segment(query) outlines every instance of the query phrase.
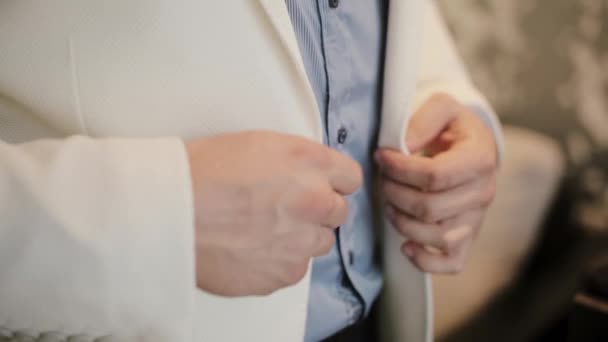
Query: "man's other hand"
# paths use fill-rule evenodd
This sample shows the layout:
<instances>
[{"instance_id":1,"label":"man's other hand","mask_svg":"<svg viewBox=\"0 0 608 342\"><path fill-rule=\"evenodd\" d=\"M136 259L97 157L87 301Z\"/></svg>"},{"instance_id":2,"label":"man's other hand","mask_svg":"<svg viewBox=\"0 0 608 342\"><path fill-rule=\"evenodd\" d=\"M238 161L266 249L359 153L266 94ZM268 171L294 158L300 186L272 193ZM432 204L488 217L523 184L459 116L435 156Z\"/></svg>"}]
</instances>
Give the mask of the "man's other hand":
<instances>
[{"instance_id":1,"label":"man's other hand","mask_svg":"<svg viewBox=\"0 0 608 342\"><path fill-rule=\"evenodd\" d=\"M311 257L327 254L335 242L334 229L345 221L348 209L345 197L358 189L362 182L362 171L356 162L322 145L303 138L271 132L247 132L221 135L187 144L193 182L195 208L197 285L202 289L215 294L227 296L264 295L296 283L306 274Z\"/></svg>"},{"instance_id":2,"label":"man's other hand","mask_svg":"<svg viewBox=\"0 0 608 342\"><path fill-rule=\"evenodd\" d=\"M480 227L487 209L493 200L496 188L497 156L495 139L491 131L475 113L446 94L437 94L430 98L412 118L407 131L406 144L412 155L406 156L396 151L386 149L378 150L375 157L382 171L382 187L386 203L386 215L398 231L409 240L402 245L402 253L411 259L416 266L423 271L435 273L458 273L463 269L466 255Z\"/></svg>"}]
</instances>

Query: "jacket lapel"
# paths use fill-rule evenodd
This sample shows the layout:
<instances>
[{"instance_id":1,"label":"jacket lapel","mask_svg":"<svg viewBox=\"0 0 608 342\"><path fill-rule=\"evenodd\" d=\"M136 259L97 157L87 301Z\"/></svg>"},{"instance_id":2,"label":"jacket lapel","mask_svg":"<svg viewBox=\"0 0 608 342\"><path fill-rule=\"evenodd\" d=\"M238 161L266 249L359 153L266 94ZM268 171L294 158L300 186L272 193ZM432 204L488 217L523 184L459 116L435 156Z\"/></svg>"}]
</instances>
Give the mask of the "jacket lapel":
<instances>
[{"instance_id":1,"label":"jacket lapel","mask_svg":"<svg viewBox=\"0 0 608 342\"><path fill-rule=\"evenodd\" d=\"M274 29L284 49L288 56L296 74L298 81L302 87L304 99L309 103L311 115L315 115L314 120L318 121L317 128L317 135L320 140L322 131L320 117L315 96L307 76L306 72L300 52L298 44L288 11L286 6L284 0L258 0L265 13L267 18Z\"/></svg>"},{"instance_id":2,"label":"jacket lapel","mask_svg":"<svg viewBox=\"0 0 608 342\"><path fill-rule=\"evenodd\" d=\"M407 154L407 149L405 145L406 131L415 94L418 75L419 58L421 47L425 13L422 5L425 0L391 0L387 33L381 127L379 141L379 146L395 149ZM432 341L432 297L430 276L421 272L408 260L401 255L400 247L404 240L385 219L383 236L385 285L381 307L383 318L380 329L384 341L411 341L428 342Z\"/></svg>"}]
</instances>

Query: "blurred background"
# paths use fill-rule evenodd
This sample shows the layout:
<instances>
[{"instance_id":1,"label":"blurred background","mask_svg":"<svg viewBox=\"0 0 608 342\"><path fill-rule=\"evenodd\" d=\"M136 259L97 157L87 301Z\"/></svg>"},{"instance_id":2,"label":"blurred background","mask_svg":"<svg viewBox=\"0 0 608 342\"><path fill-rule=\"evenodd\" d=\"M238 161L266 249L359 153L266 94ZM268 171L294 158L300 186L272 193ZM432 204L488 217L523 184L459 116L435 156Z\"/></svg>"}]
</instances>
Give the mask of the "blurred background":
<instances>
[{"instance_id":1,"label":"blurred background","mask_svg":"<svg viewBox=\"0 0 608 342\"><path fill-rule=\"evenodd\" d=\"M475 81L495 106L505 126L507 153L501 169L498 196L464 273L457 276L435 276L436 336L443 341L608 341L608 0L439 0L440 7L456 40L457 46Z\"/></svg>"}]
</instances>

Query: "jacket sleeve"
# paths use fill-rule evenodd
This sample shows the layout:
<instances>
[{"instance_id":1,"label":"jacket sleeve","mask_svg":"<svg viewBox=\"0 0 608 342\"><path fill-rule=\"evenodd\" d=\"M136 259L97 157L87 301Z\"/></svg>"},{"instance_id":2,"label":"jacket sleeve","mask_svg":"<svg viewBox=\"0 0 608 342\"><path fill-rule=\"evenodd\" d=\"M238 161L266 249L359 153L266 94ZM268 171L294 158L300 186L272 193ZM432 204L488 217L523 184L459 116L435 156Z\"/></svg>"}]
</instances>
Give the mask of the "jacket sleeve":
<instances>
[{"instance_id":1,"label":"jacket sleeve","mask_svg":"<svg viewBox=\"0 0 608 342\"><path fill-rule=\"evenodd\" d=\"M448 31L435 2L431 0L420 0L424 15L423 26L420 48L418 78L413 101L413 109L419 108L429 97L438 92L446 93L454 97L464 104L471 107L493 131L497 142L499 159L503 159L504 141L500 123L490 104L472 83L464 66L457 52L452 39Z\"/></svg>"},{"instance_id":2,"label":"jacket sleeve","mask_svg":"<svg viewBox=\"0 0 608 342\"><path fill-rule=\"evenodd\" d=\"M0 332L24 330L35 336L52 330L66 336L84 334L94 338L108 335L127 341L189 341L191 305L195 290L193 246L193 215L189 168L183 142L177 138L135 139L95 139L79 136L59 139L42 139L19 143L8 143L2 136L0 142Z\"/></svg>"}]
</instances>

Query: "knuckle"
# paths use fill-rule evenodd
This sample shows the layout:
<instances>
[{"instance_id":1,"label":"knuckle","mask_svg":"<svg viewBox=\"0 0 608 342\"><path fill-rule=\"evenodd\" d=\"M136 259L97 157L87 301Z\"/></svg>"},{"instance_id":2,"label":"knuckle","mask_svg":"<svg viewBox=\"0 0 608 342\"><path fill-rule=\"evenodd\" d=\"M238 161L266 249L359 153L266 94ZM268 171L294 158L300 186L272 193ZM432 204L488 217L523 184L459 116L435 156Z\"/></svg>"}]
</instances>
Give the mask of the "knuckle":
<instances>
[{"instance_id":1,"label":"knuckle","mask_svg":"<svg viewBox=\"0 0 608 342\"><path fill-rule=\"evenodd\" d=\"M308 270L308 262L297 264L288 266L284 273L285 273L285 277L284 282L287 286L296 284L303 279L306 274Z\"/></svg>"},{"instance_id":2,"label":"knuckle","mask_svg":"<svg viewBox=\"0 0 608 342\"><path fill-rule=\"evenodd\" d=\"M386 158L382 167L391 172L398 173L404 172L403 171L403 166L401 162L395 158L391 156L390 158Z\"/></svg>"},{"instance_id":3,"label":"knuckle","mask_svg":"<svg viewBox=\"0 0 608 342\"><path fill-rule=\"evenodd\" d=\"M290 148L289 152L291 156L297 160L306 160L311 154L311 148L308 144L302 143L294 143Z\"/></svg>"},{"instance_id":4,"label":"knuckle","mask_svg":"<svg viewBox=\"0 0 608 342\"><path fill-rule=\"evenodd\" d=\"M303 193L300 199L300 205L304 216L315 221L320 221L330 216L337 208L338 204L334 197L321 187L316 189L312 188Z\"/></svg>"},{"instance_id":5,"label":"knuckle","mask_svg":"<svg viewBox=\"0 0 608 342\"><path fill-rule=\"evenodd\" d=\"M321 255L324 255L330 252L335 243L335 237L332 231L325 231L320 233L325 236L322 237L322 241L324 241L324 243L321 247Z\"/></svg>"},{"instance_id":6,"label":"knuckle","mask_svg":"<svg viewBox=\"0 0 608 342\"><path fill-rule=\"evenodd\" d=\"M493 182L485 192L485 193L482 199L482 207L486 207L490 206L493 202L496 196L496 186Z\"/></svg>"},{"instance_id":7,"label":"knuckle","mask_svg":"<svg viewBox=\"0 0 608 342\"><path fill-rule=\"evenodd\" d=\"M447 178L440 169L435 166L431 166L427 171L426 176L426 184L427 190L433 191L437 191L447 187Z\"/></svg>"},{"instance_id":8,"label":"knuckle","mask_svg":"<svg viewBox=\"0 0 608 342\"><path fill-rule=\"evenodd\" d=\"M449 232L447 232L447 231L442 233L440 238L439 241L439 248L443 251L447 252L451 252L458 248L460 241L457 240L450 237Z\"/></svg>"},{"instance_id":9,"label":"knuckle","mask_svg":"<svg viewBox=\"0 0 608 342\"><path fill-rule=\"evenodd\" d=\"M384 180L386 181L382 181L381 185L382 191L386 196L391 197L393 193L394 187L393 183L389 181Z\"/></svg>"},{"instance_id":10,"label":"knuckle","mask_svg":"<svg viewBox=\"0 0 608 342\"><path fill-rule=\"evenodd\" d=\"M295 159L300 161L305 162L311 163L322 169L326 169L329 168L331 162L329 153L323 146L317 145L313 143L307 142L300 142L291 147L291 154Z\"/></svg>"},{"instance_id":11,"label":"knuckle","mask_svg":"<svg viewBox=\"0 0 608 342\"><path fill-rule=\"evenodd\" d=\"M319 195L319 201L314 209L321 219L327 219L331 217L333 213L340 209L340 205L335 196L327 195Z\"/></svg>"},{"instance_id":12,"label":"knuckle","mask_svg":"<svg viewBox=\"0 0 608 342\"><path fill-rule=\"evenodd\" d=\"M320 239L316 230L308 227L299 227L295 231L288 233L285 238L273 247L273 255L286 262L294 258L298 260L308 258L317 250L320 243Z\"/></svg>"},{"instance_id":13,"label":"knuckle","mask_svg":"<svg viewBox=\"0 0 608 342\"><path fill-rule=\"evenodd\" d=\"M316 148L311 159L313 159L314 163L322 170L326 170L330 169L333 163L331 156L331 155L328 150L324 147L320 148Z\"/></svg>"},{"instance_id":14,"label":"knuckle","mask_svg":"<svg viewBox=\"0 0 608 342\"><path fill-rule=\"evenodd\" d=\"M407 220L407 218L403 215L398 214L393 218L392 217L391 222L394 228L402 235L406 237L409 235L409 226Z\"/></svg>"},{"instance_id":15,"label":"knuckle","mask_svg":"<svg viewBox=\"0 0 608 342\"><path fill-rule=\"evenodd\" d=\"M434 207L431 200L429 196L421 196L421 198L414 202L412 206L413 215L425 223L434 223L436 214Z\"/></svg>"},{"instance_id":16,"label":"knuckle","mask_svg":"<svg viewBox=\"0 0 608 342\"><path fill-rule=\"evenodd\" d=\"M393 182L388 180L384 180L382 183L381 188L382 186L382 192L386 198L389 202L397 204L404 201L404 199L398 185Z\"/></svg>"},{"instance_id":17,"label":"knuckle","mask_svg":"<svg viewBox=\"0 0 608 342\"><path fill-rule=\"evenodd\" d=\"M397 229L403 233L405 233L408 231L409 225L408 219L405 215L401 214L395 214L394 218L393 219L393 223Z\"/></svg>"},{"instance_id":18,"label":"knuckle","mask_svg":"<svg viewBox=\"0 0 608 342\"><path fill-rule=\"evenodd\" d=\"M318 229L308 229L304 239L302 239L304 253L303 257L309 257L313 250L314 251L318 249L320 244L321 244L321 238L320 233Z\"/></svg>"},{"instance_id":19,"label":"knuckle","mask_svg":"<svg viewBox=\"0 0 608 342\"><path fill-rule=\"evenodd\" d=\"M444 232L448 231L451 227L453 227L457 225L459 221L459 217L452 217L440 221L436 223L437 229Z\"/></svg>"},{"instance_id":20,"label":"knuckle","mask_svg":"<svg viewBox=\"0 0 608 342\"><path fill-rule=\"evenodd\" d=\"M421 201L418 201L414 203L413 202L411 210L413 215L418 218L425 221L428 216L428 209L425 203Z\"/></svg>"},{"instance_id":21,"label":"knuckle","mask_svg":"<svg viewBox=\"0 0 608 342\"><path fill-rule=\"evenodd\" d=\"M447 273L454 275L456 275L462 273L464 270L464 263L460 260L456 259L451 262Z\"/></svg>"}]
</instances>

